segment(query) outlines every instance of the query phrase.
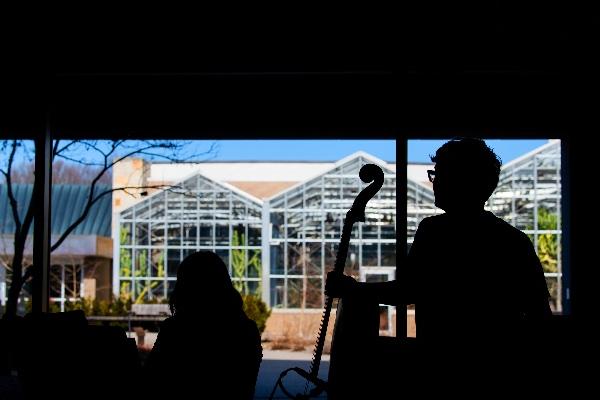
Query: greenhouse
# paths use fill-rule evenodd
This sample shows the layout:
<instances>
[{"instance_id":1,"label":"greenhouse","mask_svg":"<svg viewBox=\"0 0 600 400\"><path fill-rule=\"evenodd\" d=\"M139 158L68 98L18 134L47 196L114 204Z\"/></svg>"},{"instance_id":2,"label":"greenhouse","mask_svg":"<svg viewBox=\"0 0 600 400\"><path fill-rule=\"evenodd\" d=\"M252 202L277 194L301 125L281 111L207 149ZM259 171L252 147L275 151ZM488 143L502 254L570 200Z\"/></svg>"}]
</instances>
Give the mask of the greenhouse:
<instances>
[{"instance_id":1,"label":"greenhouse","mask_svg":"<svg viewBox=\"0 0 600 400\"><path fill-rule=\"evenodd\" d=\"M178 264L188 254L199 249L214 250L226 263L236 286L241 292L259 295L272 307L279 309L319 309L323 306L324 276L333 266L341 233L343 218L364 185L357 175L361 165L374 162L382 167L385 177L384 186L368 204L366 212L367 221L354 227L346 264L346 272L363 281L382 281L394 279L396 262L396 167L361 151L338 161L322 171L266 198L258 198L228 183L208 178L197 172L166 190L157 192L116 214L113 235L115 245L114 293L129 294L137 302L163 301L173 287ZM488 209L529 235L543 264L552 298L552 309L561 310L561 259L560 255L561 225L560 140L550 142L502 166L499 186L486 205ZM409 248L421 219L443 212L435 207L432 186L427 180L427 174L420 174L407 178L407 243Z\"/></svg>"},{"instance_id":2,"label":"greenhouse","mask_svg":"<svg viewBox=\"0 0 600 400\"><path fill-rule=\"evenodd\" d=\"M168 189L155 193L117 215L118 221L112 226L119 231L114 233L117 252L113 272L115 294L129 294L135 302L162 302L174 287L178 265L189 253L204 249L214 251L223 259L238 289L250 293L261 293L261 244L262 238L261 201L224 183L216 183L197 174Z\"/></svg>"}]
</instances>

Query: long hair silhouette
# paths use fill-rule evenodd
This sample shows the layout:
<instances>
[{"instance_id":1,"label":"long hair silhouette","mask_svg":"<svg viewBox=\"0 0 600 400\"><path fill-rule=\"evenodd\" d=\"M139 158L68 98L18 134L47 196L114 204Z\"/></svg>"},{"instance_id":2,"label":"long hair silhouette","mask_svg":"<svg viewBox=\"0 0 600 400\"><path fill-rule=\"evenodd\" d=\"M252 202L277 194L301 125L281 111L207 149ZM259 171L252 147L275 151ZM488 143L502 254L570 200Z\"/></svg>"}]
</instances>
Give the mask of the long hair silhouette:
<instances>
[{"instance_id":1,"label":"long hair silhouette","mask_svg":"<svg viewBox=\"0 0 600 400\"><path fill-rule=\"evenodd\" d=\"M242 302L240 294L234 288L226 266L218 255L210 251L199 251L188 256L179 265L175 287L169 298L169 304L171 312L176 318L195 318L199 309L204 313L213 311L221 317L239 317L242 310ZM218 304L219 307L206 308L206 304Z\"/></svg>"}]
</instances>

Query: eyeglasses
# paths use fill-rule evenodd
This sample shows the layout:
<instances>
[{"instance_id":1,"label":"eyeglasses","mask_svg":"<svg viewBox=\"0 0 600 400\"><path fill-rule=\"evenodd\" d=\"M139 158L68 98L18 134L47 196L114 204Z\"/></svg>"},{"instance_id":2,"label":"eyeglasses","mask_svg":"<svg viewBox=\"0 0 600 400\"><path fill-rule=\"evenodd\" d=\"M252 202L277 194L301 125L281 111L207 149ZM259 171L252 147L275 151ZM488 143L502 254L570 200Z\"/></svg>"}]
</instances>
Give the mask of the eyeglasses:
<instances>
[{"instance_id":1,"label":"eyeglasses","mask_svg":"<svg viewBox=\"0 0 600 400\"><path fill-rule=\"evenodd\" d=\"M428 178L431 183L433 183L435 179L436 171L434 170L427 170Z\"/></svg>"}]
</instances>

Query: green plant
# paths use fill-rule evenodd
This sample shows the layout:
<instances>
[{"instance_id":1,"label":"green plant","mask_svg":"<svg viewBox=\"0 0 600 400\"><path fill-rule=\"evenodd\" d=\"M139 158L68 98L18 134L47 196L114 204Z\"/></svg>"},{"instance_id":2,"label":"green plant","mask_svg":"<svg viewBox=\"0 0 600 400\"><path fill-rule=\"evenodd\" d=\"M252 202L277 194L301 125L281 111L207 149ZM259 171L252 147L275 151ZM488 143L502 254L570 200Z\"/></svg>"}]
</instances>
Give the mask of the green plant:
<instances>
[{"instance_id":1,"label":"green plant","mask_svg":"<svg viewBox=\"0 0 600 400\"><path fill-rule=\"evenodd\" d=\"M554 233L539 233L537 237L537 254L545 273L554 273L558 272L558 245L559 247L558 235ZM537 223L537 229L541 231L553 231L559 229L558 224L558 214L543 207L538 208ZM557 279L546 279L548 289L552 298L552 302L556 303L558 296L558 283ZM533 235L528 235L532 241L533 241ZM527 229L533 229L533 226L528 226Z\"/></svg>"},{"instance_id":2,"label":"green plant","mask_svg":"<svg viewBox=\"0 0 600 400\"><path fill-rule=\"evenodd\" d=\"M253 295L242 295L243 303L243 309L247 316L251 319L256 323L260 333L262 334L266 327L266 323L271 313L271 311L266 304L260 297Z\"/></svg>"},{"instance_id":3,"label":"green plant","mask_svg":"<svg viewBox=\"0 0 600 400\"><path fill-rule=\"evenodd\" d=\"M261 252L258 250L254 251L252 256L249 258L247 264L245 261L245 254L248 250L240 249L236 249L237 246L247 246L247 241L244 234L234 230L232 238L232 247L234 247L231 251L232 281L235 288L243 295L249 294L248 282L244 280L246 268L256 271L256 277L260 278L262 270L261 263ZM259 282L258 293L261 290Z\"/></svg>"}]
</instances>

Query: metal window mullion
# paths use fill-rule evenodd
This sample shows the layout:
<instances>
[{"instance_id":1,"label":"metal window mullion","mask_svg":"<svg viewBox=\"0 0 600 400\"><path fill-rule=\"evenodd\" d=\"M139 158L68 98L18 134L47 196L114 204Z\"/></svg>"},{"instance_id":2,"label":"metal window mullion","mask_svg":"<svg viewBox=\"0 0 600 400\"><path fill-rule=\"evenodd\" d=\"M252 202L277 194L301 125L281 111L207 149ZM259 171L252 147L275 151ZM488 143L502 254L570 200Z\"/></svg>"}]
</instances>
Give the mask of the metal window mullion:
<instances>
[{"instance_id":1,"label":"metal window mullion","mask_svg":"<svg viewBox=\"0 0 600 400\"><path fill-rule=\"evenodd\" d=\"M65 284L65 265L61 263L60 266L61 270L61 274L60 291L61 295L60 306L61 312L65 312L65 301L66 297Z\"/></svg>"},{"instance_id":2,"label":"metal window mullion","mask_svg":"<svg viewBox=\"0 0 600 400\"><path fill-rule=\"evenodd\" d=\"M49 301L50 287L49 283L50 273L51 223L52 165L52 137L48 119L46 122L46 129L35 138L35 164L34 195L32 200L35 204L34 212L33 265L40 266L34 277L32 295L32 312L47 312L49 308Z\"/></svg>"},{"instance_id":3,"label":"metal window mullion","mask_svg":"<svg viewBox=\"0 0 600 400\"><path fill-rule=\"evenodd\" d=\"M262 252L261 257L262 281L261 296L264 302L272 308L274 307L270 295L271 291L270 261L270 243L272 234L271 233L269 202L264 202L262 210L261 239L261 246Z\"/></svg>"},{"instance_id":4,"label":"metal window mullion","mask_svg":"<svg viewBox=\"0 0 600 400\"><path fill-rule=\"evenodd\" d=\"M131 279L132 277L131 293L132 299L135 299L136 285L137 280L135 274L136 268L137 238L136 231L137 233L137 220L135 211L136 207L135 206L133 210L132 221L132 235L131 258Z\"/></svg>"},{"instance_id":5,"label":"metal window mullion","mask_svg":"<svg viewBox=\"0 0 600 400\"><path fill-rule=\"evenodd\" d=\"M557 278L557 311L562 312L562 246L562 233L558 233L557 234L557 273L559 274ZM556 163L555 174L556 192L560 194L561 192L561 177L560 172L561 168L560 155L559 151L558 158L558 162ZM556 200L557 220L557 224L556 229L561 232L562 232L562 209L560 205L560 200L558 196Z\"/></svg>"},{"instance_id":6,"label":"metal window mullion","mask_svg":"<svg viewBox=\"0 0 600 400\"><path fill-rule=\"evenodd\" d=\"M407 175L407 138L402 136L396 140L396 164L405 167L401 169L405 172L396 176L396 253L401 255L405 260L407 251L407 193L406 189L408 180ZM396 336L398 340L406 339L407 335L407 305L396 305ZM398 256L397 258L395 271L396 279L401 283L404 281L405 275L400 267L398 270Z\"/></svg>"},{"instance_id":7,"label":"metal window mullion","mask_svg":"<svg viewBox=\"0 0 600 400\"><path fill-rule=\"evenodd\" d=\"M534 156L533 161L533 186L534 184L533 191L534 213L533 218L534 240L534 244L536 255L538 252L538 228L539 230L538 223L538 210L537 187L537 156Z\"/></svg>"},{"instance_id":8,"label":"metal window mullion","mask_svg":"<svg viewBox=\"0 0 600 400\"><path fill-rule=\"evenodd\" d=\"M288 226L287 228L288 203L287 201L288 197L286 193L284 196L284 252L283 256L284 260L284 277L285 275L284 282L284 298L283 307L288 309Z\"/></svg>"},{"instance_id":9,"label":"metal window mullion","mask_svg":"<svg viewBox=\"0 0 600 400\"><path fill-rule=\"evenodd\" d=\"M320 204L321 224L320 242L321 248L321 281L321 296L322 302L321 306L324 307L325 295L325 289L324 291L325 283L325 258L325 215L324 207L325 191L325 184L324 177L321 177L321 200Z\"/></svg>"}]
</instances>

